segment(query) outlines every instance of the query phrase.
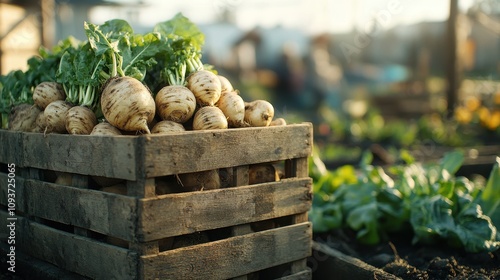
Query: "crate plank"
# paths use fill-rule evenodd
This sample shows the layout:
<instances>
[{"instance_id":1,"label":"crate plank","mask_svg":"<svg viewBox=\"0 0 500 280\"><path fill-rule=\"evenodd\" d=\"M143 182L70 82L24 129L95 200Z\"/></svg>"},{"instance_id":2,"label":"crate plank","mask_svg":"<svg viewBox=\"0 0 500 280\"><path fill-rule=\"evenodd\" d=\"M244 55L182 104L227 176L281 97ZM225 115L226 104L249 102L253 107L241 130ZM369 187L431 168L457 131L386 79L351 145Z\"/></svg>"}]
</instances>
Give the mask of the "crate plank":
<instances>
[{"instance_id":1,"label":"crate plank","mask_svg":"<svg viewBox=\"0 0 500 280\"><path fill-rule=\"evenodd\" d=\"M51 228L31 221L22 217L18 217L16 231L16 249L21 250L36 258L44 260L66 270L72 271L87 277L94 279L133 279L137 278L137 268L138 258L137 254L128 250L114 246L98 242L91 239ZM0 210L0 218L5 220L7 216L6 212ZM2 231L7 230L2 227Z\"/></svg>"},{"instance_id":2,"label":"crate plank","mask_svg":"<svg viewBox=\"0 0 500 280\"><path fill-rule=\"evenodd\" d=\"M141 268L145 276L144 279L226 279L286 263L309 256L311 252L311 224L307 222L299 224L233 237L226 239L198 245L162 252L157 255L141 256L140 261Z\"/></svg>"},{"instance_id":3,"label":"crate plank","mask_svg":"<svg viewBox=\"0 0 500 280\"><path fill-rule=\"evenodd\" d=\"M0 148L0 161L6 163L13 162L20 167L30 167L74 173L85 175L94 175L124 179L135 180L136 176L136 160L135 149L139 137L130 136L122 136L98 137L86 135L49 134L20 132L0 130L0 135L1 143L8 143Z\"/></svg>"},{"instance_id":4,"label":"crate plank","mask_svg":"<svg viewBox=\"0 0 500 280\"><path fill-rule=\"evenodd\" d=\"M22 156L22 147L23 149L22 140L22 133L17 132L13 131L9 131L0 129L0 162L8 164L9 163L15 163L16 165L21 162Z\"/></svg>"},{"instance_id":5,"label":"crate plank","mask_svg":"<svg viewBox=\"0 0 500 280\"><path fill-rule=\"evenodd\" d=\"M0 161L5 163L13 162L22 167L32 167L81 174L124 179L134 181L143 176L153 177L207 170L294 158L308 157L312 150L312 123L303 123L277 127L229 129L206 131L190 131L167 135L117 136L104 137L106 136L50 134L19 132L0 130L0 138L4 144L0 150ZM227 156L227 151L231 151L231 156ZM290 139L300 139L297 141L290 141Z\"/></svg>"},{"instance_id":6,"label":"crate plank","mask_svg":"<svg viewBox=\"0 0 500 280\"><path fill-rule=\"evenodd\" d=\"M83 189L33 180L26 180L16 177L16 209L23 212L27 215L43 218L49 220L72 225L120 238L126 240L134 240L135 233L134 230L137 220L137 202L135 198L92 190ZM0 172L0 193L6 193L7 185L2 182L6 182L7 175ZM2 195L0 199L0 204L7 205Z\"/></svg>"},{"instance_id":7,"label":"crate plank","mask_svg":"<svg viewBox=\"0 0 500 280\"><path fill-rule=\"evenodd\" d=\"M146 241L211 229L237 225L305 212L311 208L311 190L312 180L308 178L293 178L276 182L198 192L192 192L160 196L156 198L140 200L139 207L147 214L141 215L139 236L141 241Z\"/></svg>"},{"instance_id":8,"label":"crate plank","mask_svg":"<svg viewBox=\"0 0 500 280\"><path fill-rule=\"evenodd\" d=\"M153 135L147 139L145 165L147 177L151 177L177 174L258 163L275 161L301 157L308 157L312 150L312 124L307 123L294 125L259 128L230 129L206 131L188 132L170 135ZM293 139L299 141L289 141Z\"/></svg>"}]
</instances>

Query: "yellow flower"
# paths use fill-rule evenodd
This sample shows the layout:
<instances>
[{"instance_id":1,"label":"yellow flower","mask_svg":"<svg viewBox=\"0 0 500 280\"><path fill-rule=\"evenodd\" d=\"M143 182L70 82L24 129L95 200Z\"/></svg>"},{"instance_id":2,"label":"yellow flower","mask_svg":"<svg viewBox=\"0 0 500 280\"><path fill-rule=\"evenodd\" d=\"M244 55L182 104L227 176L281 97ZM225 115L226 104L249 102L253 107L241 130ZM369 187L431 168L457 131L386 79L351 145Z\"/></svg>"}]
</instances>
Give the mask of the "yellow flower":
<instances>
[{"instance_id":1,"label":"yellow flower","mask_svg":"<svg viewBox=\"0 0 500 280\"><path fill-rule=\"evenodd\" d=\"M486 124L490 118L490 113L489 109L483 106L478 110L479 120L482 122L480 123Z\"/></svg>"},{"instance_id":2,"label":"yellow flower","mask_svg":"<svg viewBox=\"0 0 500 280\"><path fill-rule=\"evenodd\" d=\"M494 95L494 104L499 105L500 105L500 90L498 93L497 91Z\"/></svg>"},{"instance_id":3,"label":"yellow flower","mask_svg":"<svg viewBox=\"0 0 500 280\"><path fill-rule=\"evenodd\" d=\"M455 118L459 123L464 124L468 124L472 119L472 114L469 110L462 106L460 106L456 108L454 114Z\"/></svg>"},{"instance_id":4,"label":"yellow flower","mask_svg":"<svg viewBox=\"0 0 500 280\"><path fill-rule=\"evenodd\" d=\"M471 97L467 99L465 103L465 107L470 111L473 112L477 110L481 105L481 101L476 97Z\"/></svg>"},{"instance_id":5,"label":"yellow flower","mask_svg":"<svg viewBox=\"0 0 500 280\"><path fill-rule=\"evenodd\" d=\"M491 116L486 124L486 128L490 130L496 130L499 126L500 128L500 110L495 110L491 115Z\"/></svg>"}]
</instances>

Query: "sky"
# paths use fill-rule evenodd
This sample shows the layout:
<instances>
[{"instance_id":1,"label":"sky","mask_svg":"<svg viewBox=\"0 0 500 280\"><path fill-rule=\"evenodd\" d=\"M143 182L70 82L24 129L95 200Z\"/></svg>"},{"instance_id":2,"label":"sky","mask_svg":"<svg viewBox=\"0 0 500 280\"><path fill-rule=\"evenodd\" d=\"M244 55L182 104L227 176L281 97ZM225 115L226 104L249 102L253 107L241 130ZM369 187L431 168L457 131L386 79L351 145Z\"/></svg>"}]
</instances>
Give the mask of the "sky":
<instances>
[{"instance_id":1,"label":"sky","mask_svg":"<svg viewBox=\"0 0 500 280\"><path fill-rule=\"evenodd\" d=\"M368 29L376 22L386 29L399 24L410 24L421 21L442 21L447 19L449 11L449 0L352 0L348 1L340 0L204 0L163 1L159 0L143 0L146 5L135 10L139 22L143 25L152 25L158 22L164 21L174 16L177 12L181 12L197 24L212 23L225 8L234 12L236 25L243 29L251 29L256 26L267 27L274 27L278 25L297 29L307 33L319 33L324 32L341 33L351 31L354 25L359 29ZM95 10L92 16L92 21L99 22L109 19L113 11L105 8ZM460 7L466 9L474 0L459 0ZM127 15L116 15L122 18ZM127 3L135 0L126 0Z\"/></svg>"}]
</instances>

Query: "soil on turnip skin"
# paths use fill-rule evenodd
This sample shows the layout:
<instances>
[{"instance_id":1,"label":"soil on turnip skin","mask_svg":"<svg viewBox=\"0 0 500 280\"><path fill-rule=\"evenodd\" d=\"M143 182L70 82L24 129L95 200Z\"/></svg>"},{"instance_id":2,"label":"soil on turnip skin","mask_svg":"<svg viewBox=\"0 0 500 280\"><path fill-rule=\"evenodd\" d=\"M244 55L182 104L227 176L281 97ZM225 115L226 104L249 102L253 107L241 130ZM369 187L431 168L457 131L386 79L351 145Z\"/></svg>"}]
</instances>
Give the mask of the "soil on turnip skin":
<instances>
[{"instance_id":1,"label":"soil on turnip skin","mask_svg":"<svg viewBox=\"0 0 500 280\"><path fill-rule=\"evenodd\" d=\"M433 245L411 244L412 232L399 233L388 237L386 241L378 245L370 246L360 244L356 241L355 233L344 230L336 230L327 234L315 235L314 240L325 244L345 254L359 259L371 265L403 279L434 280L460 279L481 280L500 280L500 249L490 253L467 253L463 249L453 248L447 245L445 241Z\"/></svg>"}]
</instances>

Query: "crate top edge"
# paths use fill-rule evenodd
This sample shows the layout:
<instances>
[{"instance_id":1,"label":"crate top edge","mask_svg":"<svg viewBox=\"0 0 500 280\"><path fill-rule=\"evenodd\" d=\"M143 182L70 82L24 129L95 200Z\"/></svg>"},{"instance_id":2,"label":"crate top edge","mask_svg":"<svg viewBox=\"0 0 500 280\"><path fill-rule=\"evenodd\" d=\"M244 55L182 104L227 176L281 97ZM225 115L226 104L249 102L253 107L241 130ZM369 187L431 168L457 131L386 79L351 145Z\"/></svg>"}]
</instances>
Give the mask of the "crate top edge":
<instances>
[{"instance_id":1,"label":"crate top edge","mask_svg":"<svg viewBox=\"0 0 500 280\"><path fill-rule=\"evenodd\" d=\"M264 129L277 129L301 127L312 127L312 122L302 122L300 123L291 123L286 125L280 126L255 127L233 128L224 129L202 130L189 130L181 132L174 132L167 134L152 134L130 135L101 135L97 136L93 135L75 135L64 133L50 133L46 134L37 132L16 131L4 129L0 129L0 135L3 133L14 135L42 137L46 138L55 137L71 138L76 137L89 138L112 139L133 139L135 140L144 137L148 138L149 137L157 138L166 137L174 137L178 135L200 134L213 133L221 133L228 132L237 133L237 131L244 131L253 130L258 131Z\"/></svg>"}]
</instances>

